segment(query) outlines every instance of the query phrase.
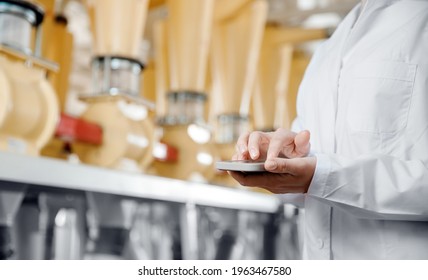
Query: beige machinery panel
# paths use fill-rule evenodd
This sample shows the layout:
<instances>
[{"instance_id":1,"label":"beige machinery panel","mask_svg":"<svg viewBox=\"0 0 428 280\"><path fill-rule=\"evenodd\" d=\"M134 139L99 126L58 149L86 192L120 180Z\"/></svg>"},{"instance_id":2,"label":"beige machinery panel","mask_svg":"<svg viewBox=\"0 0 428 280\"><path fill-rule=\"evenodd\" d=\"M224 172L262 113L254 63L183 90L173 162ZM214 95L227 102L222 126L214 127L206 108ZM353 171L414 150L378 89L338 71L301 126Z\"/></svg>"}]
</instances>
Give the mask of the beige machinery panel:
<instances>
[{"instance_id":1,"label":"beige machinery panel","mask_svg":"<svg viewBox=\"0 0 428 280\"><path fill-rule=\"evenodd\" d=\"M260 59L255 91L253 98L253 102L254 124L257 129L272 129L280 127L290 128L291 124L296 114L295 106L298 87L303 76L307 64L301 64L304 54L297 49L299 44L314 40L323 39L327 38L327 30L323 29L311 29L267 26L265 31Z\"/></svg>"},{"instance_id":2,"label":"beige machinery panel","mask_svg":"<svg viewBox=\"0 0 428 280\"><path fill-rule=\"evenodd\" d=\"M153 168L152 172L161 176L185 180L208 182L214 174L214 147L210 141L211 136L208 130L193 124L190 125L184 125L166 126L162 127L163 135L161 142L167 143L172 146L177 147L179 152L177 161L173 162L164 162L154 161L152 166Z\"/></svg>"},{"instance_id":3,"label":"beige machinery panel","mask_svg":"<svg viewBox=\"0 0 428 280\"><path fill-rule=\"evenodd\" d=\"M204 92L208 52L209 48L211 31L214 2L213 0L206 0L202 1L198 0L168 0L169 15L167 28L168 36L168 46L170 77L170 90L191 90L200 92Z\"/></svg>"},{"instance_id":4,"label":"beige machinery panel","mask_svg":"<svg viewBox=\"0 0 428 280\"><path fill-rule=\"evenodd\" d=\"M285 116L287 109L283 107L287 102L287 97L293 53L293 46L289 44L276 46L264 45L262 50L255 90L253 98L254 116L254 126L258 129L264 129L280 127L284 126Z\"/></svg>"},{"instance_id":5,"label":"beige machinery panel","mask_svg":"<svg viewBox=\"0 0 428 280\"><path fill-rule=\"evenodd\" d=\"M169 88L169 76L168 71L169 67L168 63L168 59L167 34L167 24L166 20L160 20L155 23L153 28L154 30L154 37L155 59L155 73L156 95L156 112L157 116L162 117L166 115L167 108L166 104L168 88Z\"/></svg>"},{"instance_id":6,"label":"beige machinery panel","mask_svg":"<svg viewBox=\"0 0 428 280\"><path fill-rule=\"evenodd\" d=\"M123 101L106 100L90 103L87 110L81 117L87 121L96 123L102 127L103 133L103 144L97 147L85 144L74 143L73 148L76 153L83 162L100 166L120 168L120 160L124 158L135 160L139 166L143 171L150 163L152 158L151 154L154 134L154 128L152 123L147 116L138 116L133 119L127 115L127 109L135 109L148 110L141 107L129 107L138 105L130 105Z\"/></svg>"},{"instance_id":7,"label":"beige machinery panel","mask_svg":"<svg viewBox=\"0 0 428 280\"><path fill-rule=\"evenodd\" d=\"M166 92L181 92L183 97L186 91L205 95L208 54L210 43L213 17L214 1L210 0L203 1L197 0L168 0L167 4L168 10L168 18L155 24L154 31L156 54L157 94L157 107L159 116L174 114L171 102L169 112L166 109ZM212 177L214 170L214 148L211 141L211 132L204 126L193 123L193 118L183 123L174 122L163 125L160 129L162 134L160 141L176 148L178 152L178 159L174 161L154 161L151 171L158 175L180 179L196 181L207 181ZM201 107L197 110L189 104L174 104L176 109L184 105L189 111L183 110L183 116L175 116L179 119L194 110L198 112L199 122L203 122L203 113L199 113Z\"/></svg>"},{"instance_id":8,"label":"beige machinery panel","mask_svg":"<svg viewBox=\"0 0 428 280\"><path fill-rule=\"evenodd\" d=\"M213 81L216 85L217 89L212 98L215 99L213 103L215 115L229 113L235 113L248 114L251 95L253 91L255 77L257 70L257 66L267 12L267 2L262 0L256 0L241 9L239 14L232 18L222 21L216 22L214 26L212 50Z\"/></svg>"},{"instance_id":9,"label":"beige machinery panel","mask_svg":"<svg viewBox=\"0 0 428 280\"><path fill-rule=\"evenodd\" d=\"M216 0L215 4L214 17L215 20L225 20L234 17L238 13L239 13L241 9L245 7L248 3L252 1L252 0Z\"/></svg>"},{"instance_id":10,"label":"beige machinery panel","mask_svg":"<svg viewBox=\"0 0 428 280\"><path fill-rule=\"evenodd\" d=\"M0 130L6 117L8 110L8 104L10 104L11 92L10 85L6 76L3 69L0 68Z\"/></svg>"},{"instance_id":11,"label":"beige machinery panel","mask_svg":"<svg viewBox=\"0 0 428 280\"><path fill-rule=\"evenodd\" d=\"M126 1L108 0L88 0L87 3L93 31L94 41L94 50L97 55L120 55L128 57L138 57L139 51L139 45L144 28L146 20L148 5L149 0L130 0Z\"/></svg>"},{"instance_id":12,"label":"beige machinery panel","mask_svg":"<svg viewBox=\"0 0 428 280\"><path fill-rule=\"evenodd\" d=\"M49 79L57 94L61 110L61 111L65 111L65 103L67 99L67 94L69 86L69 77L71 69L73 46L73 37L67 28L67 19L59 17L62 13L66 1L46 0L37 0L37 2L43 5L45 9L45 16L42 24L43 32L42 57L51 61L58 63L60 67L60 71L57 73L53 73L49 75ZM60 6L55 2L61 2Z\"/></svg>"},{"instance_id":13,"label":"beige machinery panel","mask_svg":"<svg viewBox=\"0 0 428 280\"><path fill-rule=\"evenodd\" d=\"M39 68L32 68L28 67L21 62L17 62L10 60L3 56L0 56L0 67L10 86L10 94L9 103L7 103L7 112L3 124L0 128L0 150L14 150L21 153L25 153L35 155L39 154L40 149L46 144L53 135L58 120L59 110L56 95L52 87L45 78L45 71Z\"/></svg>"}]
</instances>

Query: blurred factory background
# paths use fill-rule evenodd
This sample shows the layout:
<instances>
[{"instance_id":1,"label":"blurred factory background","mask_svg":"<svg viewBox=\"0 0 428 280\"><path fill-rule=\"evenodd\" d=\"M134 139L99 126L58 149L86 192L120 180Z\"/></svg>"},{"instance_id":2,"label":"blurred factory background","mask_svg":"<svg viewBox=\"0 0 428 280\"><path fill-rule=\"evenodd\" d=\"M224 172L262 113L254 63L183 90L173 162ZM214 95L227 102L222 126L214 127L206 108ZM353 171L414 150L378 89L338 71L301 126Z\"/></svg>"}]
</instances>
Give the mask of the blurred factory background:
<instances>
[{"instance_id":1,"label":"blurred factory background","mask_svg":"<svg viewBox=\"0 0 428 280\"><path fill-rule=\"evenodd\" d=\"M295 114L295 103L298 87L314 49L332 33L340 21L358 1L354 0L55 0L24 1L0 0L0 259L300 259L301 255L304 209L283 202L277 197L259 189L247 189L239 186L225 173L214 169L215 161L232 157L237 137L244 131L255 129L269 131L282 127L289 128Z\"/></svg>"}]
</instances>

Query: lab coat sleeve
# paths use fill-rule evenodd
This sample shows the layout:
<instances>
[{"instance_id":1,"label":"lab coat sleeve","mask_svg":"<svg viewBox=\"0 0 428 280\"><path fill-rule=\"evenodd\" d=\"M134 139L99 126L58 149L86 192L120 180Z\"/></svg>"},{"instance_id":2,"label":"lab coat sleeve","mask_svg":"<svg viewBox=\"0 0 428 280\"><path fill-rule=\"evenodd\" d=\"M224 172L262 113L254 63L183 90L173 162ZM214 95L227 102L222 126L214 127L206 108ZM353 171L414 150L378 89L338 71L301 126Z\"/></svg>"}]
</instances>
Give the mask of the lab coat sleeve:
<instances>
[{"instance_id":1,"label":"lab coat sleeve","mask_svg":"<svg viewBox=\"0 0 428 280\"><path fill-rule=\"evenodd\" d=\"M428 169L422 160L411 160L407 161L384 155L370 156L363 156L353 159L338 155L316 154L317 160L317 166L310 186L307 195L323 201L361 218L376 219L428 221Z\"/></svg>"}]
</instances>

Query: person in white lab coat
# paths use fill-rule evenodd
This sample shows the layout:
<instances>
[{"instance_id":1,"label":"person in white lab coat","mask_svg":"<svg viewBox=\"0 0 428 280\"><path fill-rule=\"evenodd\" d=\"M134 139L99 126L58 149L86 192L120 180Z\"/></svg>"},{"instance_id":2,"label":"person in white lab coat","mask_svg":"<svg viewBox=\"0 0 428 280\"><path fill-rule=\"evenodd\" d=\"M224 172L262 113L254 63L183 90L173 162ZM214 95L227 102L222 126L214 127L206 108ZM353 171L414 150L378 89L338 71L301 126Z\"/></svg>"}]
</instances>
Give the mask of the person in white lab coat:
<instances>
[{"instance_id":1,"label":"person in white lab coat","mask_svg":"<svg viewBox=\"0 0 428 280\"><path fill-rule=\"evenodd\" d=\"M252 174L231 172L232 176L244 186L261 186L277 194L303 193L306 217L304 257L312 259L428 259L428 1L404 0L369 0L356 6L339 26L333 35L316 52L306 72L299 91L297 103L297 117L293 124L292 132L282 129L271 133L253 132L242 135L238 141L235 159L266 158L265 168L272 173Z\"/></svg>"}]
</instances>

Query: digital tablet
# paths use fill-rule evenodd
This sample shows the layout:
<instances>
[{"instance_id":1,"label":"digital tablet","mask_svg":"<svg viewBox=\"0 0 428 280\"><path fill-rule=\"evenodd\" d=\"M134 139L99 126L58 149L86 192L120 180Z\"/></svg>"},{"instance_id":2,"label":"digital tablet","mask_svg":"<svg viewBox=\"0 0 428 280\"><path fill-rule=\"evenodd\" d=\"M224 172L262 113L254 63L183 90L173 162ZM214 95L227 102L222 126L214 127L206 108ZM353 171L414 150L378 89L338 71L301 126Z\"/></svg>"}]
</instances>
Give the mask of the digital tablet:
<instances>
[{"instance_id":1,"label":"digital tablet","mask_svg":"<svg viewBox=\"0 0 428 280\"><path fill-rule=\"evenodd\" d=\"M216 168L220 170L230 171L251 172L262 172L266 171L264 167L264 161L242 160L233 160L229 161L220 161L216 162Z\"/></svg>"}]
</instances>

